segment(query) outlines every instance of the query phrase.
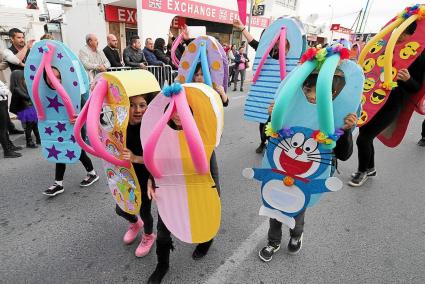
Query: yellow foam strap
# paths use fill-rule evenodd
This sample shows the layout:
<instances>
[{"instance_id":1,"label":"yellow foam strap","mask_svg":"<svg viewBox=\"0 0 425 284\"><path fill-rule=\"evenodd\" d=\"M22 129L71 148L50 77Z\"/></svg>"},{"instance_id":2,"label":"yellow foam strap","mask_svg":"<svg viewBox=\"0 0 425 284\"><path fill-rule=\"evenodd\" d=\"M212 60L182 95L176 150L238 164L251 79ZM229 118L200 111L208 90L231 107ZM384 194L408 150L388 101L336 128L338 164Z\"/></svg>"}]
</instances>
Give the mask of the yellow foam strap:
<instances>
[{"instance_id":1,"label":"yellow foam strap","mask_svg":"<svg viewBox=\"0 0 425 284\"><path fill-rule=\"evenodd\" d=\"M360 66L362 66L364 62L364 60L367 54L370 50L373 45L383 38L386 34L390 32L395 28L399 26L403 21L403 19L401 18L397 18L394 22L387 26L372 38L366 45L362 50L359 56L358 62Z\"/></svg>"},{"instance_id":2,"label":"yellow foam strap","mask_svg":"<svg viewBox=\"0 0 425 284\"><path fill-rule=\"evenodd\" d=\"M382 85L384 89L391 90L394 86L393 82L392 69L393 54L396 42L400 36L406 29L410 24L417 20L418 16L416 15L412 15L401 24L398 27L393 33L390 38L387 45L385 50L384 63L384 81L383 85Z\"/></svg>"}]
</instances>

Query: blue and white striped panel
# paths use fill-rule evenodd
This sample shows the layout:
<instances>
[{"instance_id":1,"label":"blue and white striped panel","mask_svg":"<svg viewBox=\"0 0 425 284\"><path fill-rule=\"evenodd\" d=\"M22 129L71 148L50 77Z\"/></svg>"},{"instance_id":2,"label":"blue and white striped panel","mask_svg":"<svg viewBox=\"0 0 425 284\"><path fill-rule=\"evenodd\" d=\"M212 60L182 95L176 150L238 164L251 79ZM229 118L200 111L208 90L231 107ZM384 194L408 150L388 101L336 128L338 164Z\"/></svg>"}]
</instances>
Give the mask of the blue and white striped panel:
<instances>
[{"instance_id":1,"label":"blue and white striped panel","mask_svg":"<svg viewBox=\"0 0 425 284\"><path fill-rule=\"evenodd\" d=\"M260 74L255 84L252 84L245 103L244 118L248 120L264 123L268 120L268 107L273 100L276 92L281 82L280 75L280 65L279 61L274 59L269 56L264 64ZM288 73L294 69L297 65L299 58L286 58L286 72ZM255 72L262 57L256 57L254 61L253 70Z\"/></svg>"}]
</instances>

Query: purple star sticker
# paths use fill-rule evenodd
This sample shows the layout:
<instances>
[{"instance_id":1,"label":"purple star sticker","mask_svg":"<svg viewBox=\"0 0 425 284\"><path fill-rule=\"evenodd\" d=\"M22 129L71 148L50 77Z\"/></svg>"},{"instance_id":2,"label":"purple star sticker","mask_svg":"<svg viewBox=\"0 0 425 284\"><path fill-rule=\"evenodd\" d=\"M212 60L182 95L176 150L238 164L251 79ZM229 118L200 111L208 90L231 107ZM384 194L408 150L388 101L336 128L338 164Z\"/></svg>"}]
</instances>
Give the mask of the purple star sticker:
<instances>
[{"instance_id":1,"label":"purple star sticker","mask_svg":"<svg viewBox=\"0 0 425 284\"><path fill-rule=\"evenodd\" d=\"M48 158L53 157L57 160L58 160L58 154L62 153L60 152L62 151L57 150L54 145L50 148L45 147L48 152Z\"/></svg>"},{"instance_id":2,"label":"purple star sticker","mask_svg":"<svg viewBox=\"0 0 425 284\"><path fill-rule=\"evenodd\" d=\"M41 47L38 48L39 53L43 53L43 48Z\"/></svg>"},{"instance_id":3,"label":"purple star sticker","mask_svg":"<svg viewBox=\"0 0 425 284\"><path fill-rule=\"evenodd\" d=\"M76 143L76 140L74 136L75 135L71 135L71 136L70 140L74 143Z\"/></svg>"},{"instance_id":4,"label":"purple star sticker","mask_svg":"<svg viewBox=\"0 0 425 284\"><path fill-rule=\"evenodd\" d=\"M56 95L54 98L46 97L48 99L49 103L48 108L53 108L55 109L58 114L59 112L59 108L60 106L64 106L63 104L58 101L58 97Z\"/></svg>"},{"instance_id":5,"label":"purple star sticker","mask_svg":"<svg viewBox=\"0 0 425 284\"><path fill-rule=\"evenodd\" d=\"M71 151L67 150L67 154L65 156L69 158L69 160L71 160L75 158L76 158L74 151Z\"/></svg>"},{"instance_id":6,"label":"purple star sticker","mask_svg":"<svg viewBox=\"0 0 425 284\"><path fill-rule=\"evenodd\" d=\"M50 137L51 135L54 131L50 128L52 127L45 127L45 134L48 134Z\"/></svg>"},{"instance_id":7,"label":"purple star sticker","mask_svg":"<svg viewBox=\"0 0 425 284\"><path fill-rule=\"evenodd\" d=\"M58 53L57 57L60 61L63 57L62 53Z\"/></svg>"},{"instance_id":8,"label":"purple star sticker","mask_svg":"<svg viewBox=\"0 0 425 284\"><path fill-rule=\"evenodd\" d=\"M65 128L66 124L65 123L61 123L59 121L55 127L58 129L59 133L63 132L61 131L66 131L66 126Z\"/></svg>"}]
</instances>

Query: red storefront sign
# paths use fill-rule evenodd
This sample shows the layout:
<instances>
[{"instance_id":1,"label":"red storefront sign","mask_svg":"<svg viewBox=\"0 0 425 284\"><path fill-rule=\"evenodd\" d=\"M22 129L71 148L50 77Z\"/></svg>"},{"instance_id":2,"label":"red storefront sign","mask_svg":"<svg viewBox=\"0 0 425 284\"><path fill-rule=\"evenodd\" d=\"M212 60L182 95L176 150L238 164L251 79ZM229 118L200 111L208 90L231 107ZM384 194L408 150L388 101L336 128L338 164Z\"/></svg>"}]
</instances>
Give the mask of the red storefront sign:
<instances>
[{"instance_id":1,"label":"red storefront sign","mask_svg":"<svg viewBox=\"0 0 425 284\"><path fill-rule=\"evenodd\" d=\"M231 24L233 20L239 18L239 13L235 10L226 9L218 6L214 6L189 0L142 0L142 9L150 10L179 15L179 16L198 19L224 23ZM270 24L270 19L265 17L252 17L251 26L265 28ZM247 14L247 23L249 19Z\"/></svg>"},{"instance_id":2,"label":"red storefront sign","mask_svg":"<svg viewBox=\"0 0 425 284\"><path fill-rule=\"evenodd\" d=\"M343 27L339 24L333 24L332 23L330 31L331 29L331 31L345 34L351 34L352 32L352 30L348 28Z\"/></svg>"},{"instance_id":3,"label":"red storefront sign","mask_svg":"<svg viewBox=\"0 0 425 284\"><path fill-rule=\"evenodd\" d=\"M332 24L330 30L332 31L336 31L340 28L340 24Z\"/></svg>"},{"instance_id":4,"label":"red storefront sign","mask_svg":"<svg viewBox=\"0 0 425 284\"><path fill-rule=\"evenodd\" d=\"M116 22L132 24L137 24L137 20L136 16L137 14L137 10L135 9L123 7L109 5L105 5L105 20L109 22Z\"/></svg>"}]
</instances>

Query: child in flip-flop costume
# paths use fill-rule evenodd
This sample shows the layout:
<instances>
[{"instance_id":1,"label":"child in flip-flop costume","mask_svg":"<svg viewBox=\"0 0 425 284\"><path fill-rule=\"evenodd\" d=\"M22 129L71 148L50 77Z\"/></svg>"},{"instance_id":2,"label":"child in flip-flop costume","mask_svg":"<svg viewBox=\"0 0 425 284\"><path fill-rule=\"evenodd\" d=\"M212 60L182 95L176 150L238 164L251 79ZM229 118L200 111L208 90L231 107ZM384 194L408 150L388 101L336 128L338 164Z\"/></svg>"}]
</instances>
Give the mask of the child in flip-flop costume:
<instances>
[{"instance_id":1,"label":"child in flip-flop costume","mask_svg":"<svg viewBox=\"0 0 425 284\"><path fill-rule=\"evenodd\" d=\"M261 183L262 206L259 214L270 217L270 227L268 233L268 244L259 251L259 257L264 261L270 261L274 253L279 250L282 234L282 223L290 227L290 239L287 250L294 255L301 249L304 226L305 209L315 204L322 193L336 191L342 188L342 182L337 178L332 176L335 159L347 160L352 152L351 128L356 124L356 113L360 104L361 88L364 78L360 67L348 59L349 50L338 44L325 49L310 48L302 57L302 64L293 70L281 84L276 94L276 100L271 116L271 121L266 127L266 132L270 138L261 168L245 169L243 173L244 177L258 179Z\"/></svg>"}]
</instances>

